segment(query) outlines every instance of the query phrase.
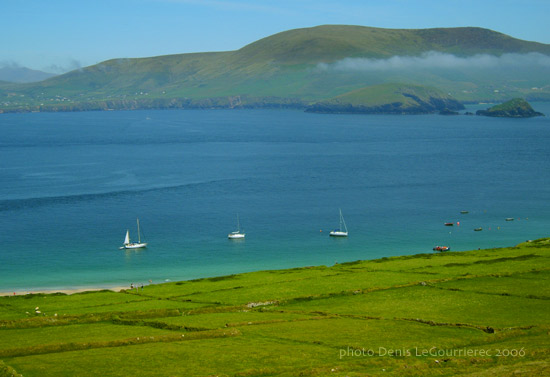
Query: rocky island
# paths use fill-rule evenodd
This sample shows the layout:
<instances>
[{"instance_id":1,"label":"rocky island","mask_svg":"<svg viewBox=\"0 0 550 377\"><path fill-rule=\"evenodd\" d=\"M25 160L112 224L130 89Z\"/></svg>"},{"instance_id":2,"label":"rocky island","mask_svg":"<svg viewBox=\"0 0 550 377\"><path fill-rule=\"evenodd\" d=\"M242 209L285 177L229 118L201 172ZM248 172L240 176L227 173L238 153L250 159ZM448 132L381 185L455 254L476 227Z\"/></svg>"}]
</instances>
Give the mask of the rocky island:
<instances>
[{"instance_id":1,"label":"rocky island","mask_svg":"<svg viewBox=\"0 0 550 377\"><path fill-rule=\"evenodd\" d=\"M476 115L496 117L525 118L539 116L544 116L544 114L535 111L527 101L521 98L516 98L501 104L491 107L486 110L477 110Z\"/></svg>"}]
</instances>

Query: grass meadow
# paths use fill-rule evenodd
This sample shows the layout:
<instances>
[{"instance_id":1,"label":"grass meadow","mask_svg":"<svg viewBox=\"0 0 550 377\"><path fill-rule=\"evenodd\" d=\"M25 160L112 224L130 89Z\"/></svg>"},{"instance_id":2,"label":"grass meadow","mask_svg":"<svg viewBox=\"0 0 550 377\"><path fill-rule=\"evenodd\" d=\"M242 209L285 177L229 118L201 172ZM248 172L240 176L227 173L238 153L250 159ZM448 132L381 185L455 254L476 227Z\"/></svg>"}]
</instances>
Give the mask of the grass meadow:
<instances>
[{"instance_id":1,"label":"grass meadow","mask_svg":"<svg viewBox=\"0 0 550 377\"><path fill-rule=\"evenodd\" d=\"M0 376L323 376L544 376L550 374L550 239L539 239L508 248L426 254L276 271L265 271L148 286L138 290L100 291L71 294L36 294L0 297Z\"/></svg>"}]
</instances>

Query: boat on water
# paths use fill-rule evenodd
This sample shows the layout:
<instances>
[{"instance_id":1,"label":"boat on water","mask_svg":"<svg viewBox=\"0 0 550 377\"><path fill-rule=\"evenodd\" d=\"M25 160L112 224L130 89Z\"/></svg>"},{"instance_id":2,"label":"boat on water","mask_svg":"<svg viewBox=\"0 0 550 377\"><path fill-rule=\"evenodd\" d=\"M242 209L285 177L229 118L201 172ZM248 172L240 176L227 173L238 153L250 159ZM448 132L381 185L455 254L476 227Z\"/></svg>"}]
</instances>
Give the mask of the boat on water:
<instances>
[{"instance_id":1,"label":"boat on water","mask_svg":"<svg viewBox=\"0 0 550 377\"><path fill-rule=\"evenodd\" d=\"M240 225L239 216L237 213L237 230L232 232L228 234L228 239L244 239L245 237L245 233L241 233L240 229Z\"/></svg>"},{"instance_id":2,"label":"boat on water","mask_svg":"<svg viewBox=\"0 0 550 377\"><path fill-rule=\"evenodd\" d=\"M348 236L348 232L341 209L339 209L340 220L339 221L339 228L334 230L329 233L330 236L335 237L346 237Z\"/></svg>"},{"instance_id":3,"label":"boat on water","mask_svg":"<svg viewBox=\"0 0 550 377\"><path fill-rule=\"evenodd\" d=\"M463 210L459 212L462 214L467 214L470 212L466 210Z\"/></svg>"},{"instance_id":4,"label":"boat on water","mask_svg":"<svg viewBox=\"0 0 550 377\"><path fill-rule=\"evenodd\" d=\"M482 231L483 230L482 227L477 227L479 228L475 228L474 231Z\"/></svg>"},{"instance_id":5,"label":"boat on water","mask_svg":"<svg viewBox=\"0 0 550 377\"><path fill-rule=\"evenodd\" d=\"M121 249L134 249L145 248L147 247L147 243L143 242L142 244L141 239L139 217L137 220L137 224L138 242L131 242L130 237L129 230L127 230L124 241L123 246L119 248Z\"/></svg>"},{"instance_id":6,"label":"boat on water","mask_svg":"<svg viewBox=\"0 0 550 377\"><path fill-rule=\"evenodd\" d=\"M437 246L432 249L435 251L441 251L439 252L449 251L450 249L450 247L448 246Z\"/></svg>"},{"instance_id":7,"label":"boat on water","mask_svg":"<svg viewBox=\"0 0 550 377\"><path fill-rule=\"evenodd\" d=\"M514 218L506 218L505 221L514 221Z\"/></svg>"},{"instance_id":8,"label":"boat on water","mask_svg":"<svg viewBox=\"0 0 550 377\"><path fill-rule=\"evenodd\" d=\"M447 222L443 224L446 226L454 226L454 223L450 222Z\"/></svg>"}]
</instances>

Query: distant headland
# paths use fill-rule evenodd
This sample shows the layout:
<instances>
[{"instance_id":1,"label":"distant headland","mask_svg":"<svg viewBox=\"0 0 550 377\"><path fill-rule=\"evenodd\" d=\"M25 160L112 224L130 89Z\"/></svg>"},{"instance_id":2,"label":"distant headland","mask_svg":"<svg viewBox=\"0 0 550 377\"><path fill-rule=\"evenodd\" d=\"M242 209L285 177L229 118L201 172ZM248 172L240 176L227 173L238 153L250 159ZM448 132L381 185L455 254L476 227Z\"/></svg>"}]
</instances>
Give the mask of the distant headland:
<instances>
[{"instance_id":1,"label":"distant headland","mask_svg":"<svg viewBox=\"0 0 550 377\"><path fill-rule=\"evenodd\" d=\"M315 103L306 108L306 112L329 113L353 113L376 114L416 114L440 112L460 110L464 109L464 105L459 102L455 99L434 88L430 88L422 86L399 84L383 84L363 88L344 94L328 100Z\"/></svg>"},{"instance_id":2,"label":"distant headland","mask_svg":"<svg viewBox=\"0 0 550 377\"><path fill-rule=\"evenodd\" d=\"M194 53L127 59L113 59L41 81L29 83L0 82L0 112L42 112L159 109L204 109L283 108L306 109L313 112L341 112L402 114L433 113L452 114L465 103L498 103L514 98L523 98L529 101L550 101L550 65L540 63L550 61L550 45L516 39L495 31L473 27L419 29L386 29L362 26L338 25L324 25L286 31L261 39L234 51Z\"/></svg>"}]
</instances>

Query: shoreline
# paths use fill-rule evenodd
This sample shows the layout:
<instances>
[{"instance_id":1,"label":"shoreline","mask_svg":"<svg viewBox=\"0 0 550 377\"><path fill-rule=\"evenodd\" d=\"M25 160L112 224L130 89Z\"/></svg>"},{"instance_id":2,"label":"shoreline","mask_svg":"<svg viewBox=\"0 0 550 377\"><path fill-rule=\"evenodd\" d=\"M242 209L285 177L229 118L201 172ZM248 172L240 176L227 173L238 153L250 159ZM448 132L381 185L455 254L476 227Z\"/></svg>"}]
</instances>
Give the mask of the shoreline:
<instances>
[{"instance_id":1,"label":"shoreline","mask_svg":"<svg viewBox=\"0 0 550 377\"><path fill-rule=\"evenodd\" d=\"M62 288L48 288L48 287L32 289L16 289L14 290L0 289L0 297L9 296L17 296L33 294L48 294L63 293L68 295L77 293L107 290L118 292L121 290L127 290L132 289L131 285L123 286L118 284L114 285L105 284L101 285L97 285L68 287ZM392 258L409 257L414 255L427 254L425 253L415 253L417 254L412 254L392 256L385 258ZM262 269L260 270L240 272L235 274L242 274L252 272L268 271L272 269ZM479 251L477 250L463 250L461 251L449 251L444 253L461 253L471 251ZM283 270L297 268L303 268L308 266L289 267L291 268L275 269L278 270ZM357 261L374 261L382 258L376 258L374 259L361 259ZM158 283L149 283L146 285L162 284L168 282L160 282ZM209 276L204 278L206 279L218 276ZM442 254L438 253L434 252L434 254ZM138 284L133 287L136 288Z\"/></svg>"},{"instance_id":2,"label":"shoreline","mask_svg":"<svg viewBox=\"0 0 550 377\"><path fill-rule=\"evenodd\" d=\"M45 288L29 289L25 289L5 290L7 289L0 290L0 297L7 296L17 296L33 294L48 294L63 293L68 295L77 293L97 291L108 290L115 292L122 290L130 289L130 286L121 286L118 285L114 286L88 286L68 288Z\"/></svg>"},{"instance_id":3,"label":"shoreline","mask_svg":"<svg viewBox=\"0 0 550 377\"><path fill-rule=\"evenodd\" d=\"M69 288L49 288L23 289L8 290L4 289L0 289L0 297L9 296L17 296L33 294L48 294L63 293L69 295L78 293L98 291L107 290L115 292L141 287L141 284L122 286L118 284L113 285L105 284L104 285L84 286L77 286ZM362 259L352 262L374 261L386 258L408 258L419 255L428 254L443 255L447 254L473 252L504 248L515 247L523 243L529 243L534 241L529 239L513 246L507 246L492 248L453 251L426 253L421 253L401 255L386 257L371 259ZM274 271L270 269L260 269L262 270L248 271L236 273L236 275L249 273L251 272ZM309 266L294 267L279 269L275 269L275 271L281 270L285 270L297 268L305 268ZM142 286L145 286L168 283L168 282L151 283ZM208 277L204 277L204 279L212 278L218 276L210 276ZM170 283L176 282L178 281L170 281ZM184 282L188 280L180 280ZM546 239L544 237L539 239ZM342 262L345 263L351 263L349 262Z\"/></svg>"}]
</instances>

